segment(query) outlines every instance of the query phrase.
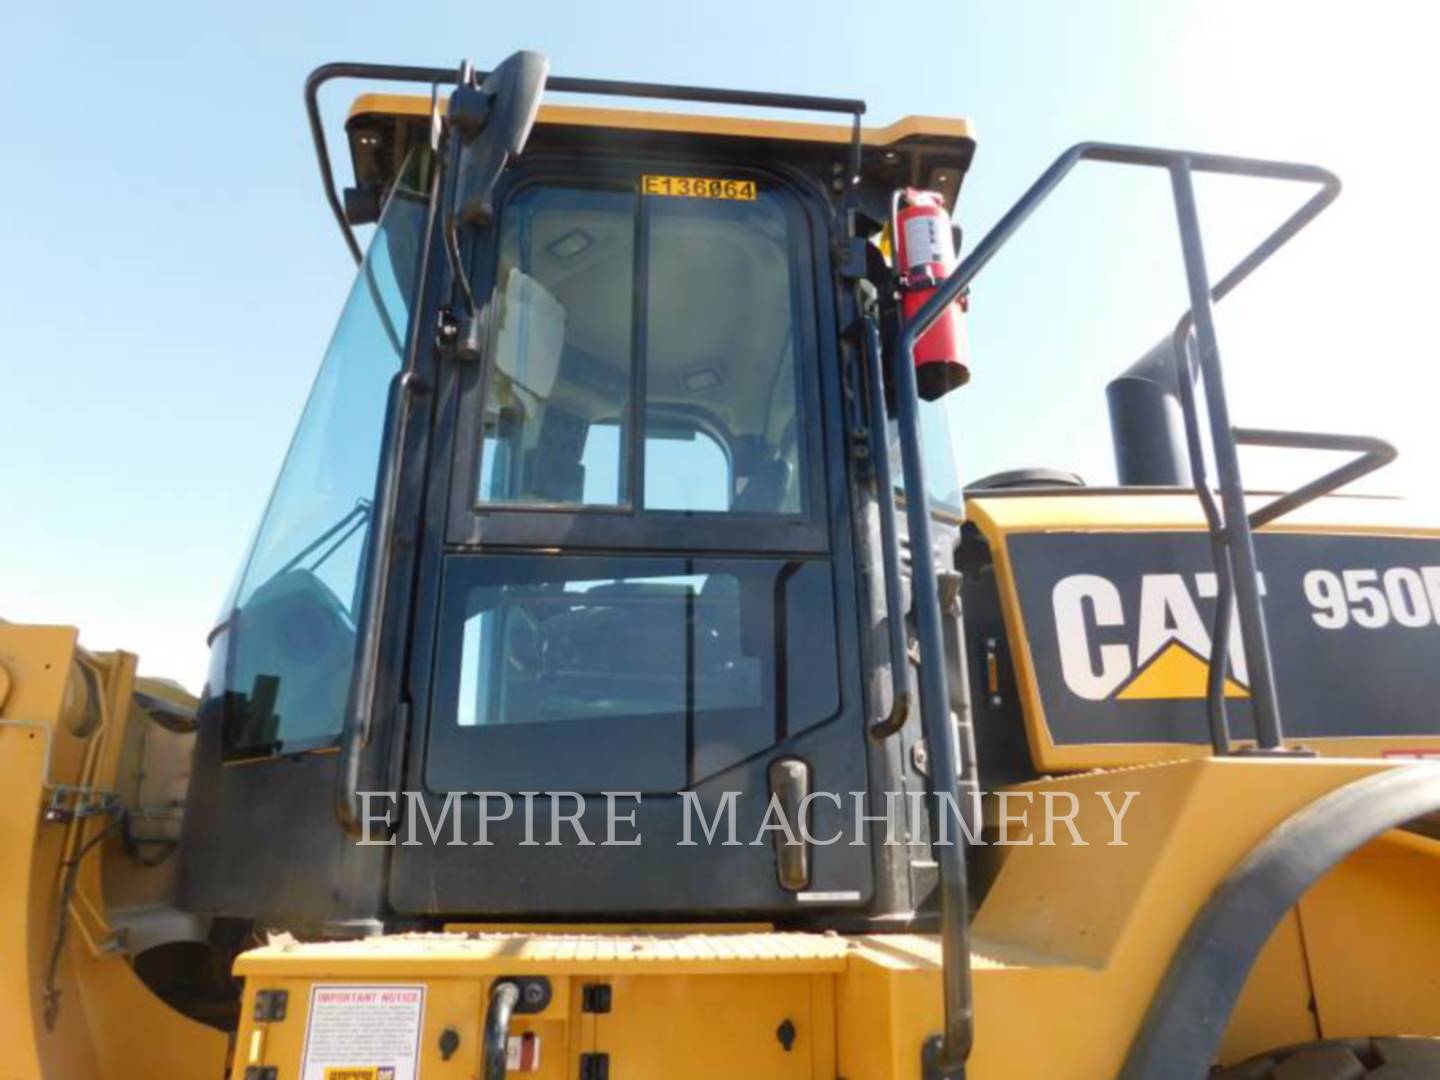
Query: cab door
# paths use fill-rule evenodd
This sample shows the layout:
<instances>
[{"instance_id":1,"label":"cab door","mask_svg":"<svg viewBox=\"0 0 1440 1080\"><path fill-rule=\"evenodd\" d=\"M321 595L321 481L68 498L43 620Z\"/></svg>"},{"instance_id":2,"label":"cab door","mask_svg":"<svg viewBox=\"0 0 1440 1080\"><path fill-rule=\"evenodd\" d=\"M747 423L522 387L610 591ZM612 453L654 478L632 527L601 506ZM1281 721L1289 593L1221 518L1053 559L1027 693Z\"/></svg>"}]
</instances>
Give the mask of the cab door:
<instances>
[{"instance_id":1,"label":"cab door","mask_svg":"<svg viewBox=\"0 0 1440 1080\"><path fill-rule=\"evenodd\" d=\"M389 899L401 911L503 914L769 913L865 904L872 888L868 853L853 840L854 796L867 789L855 594L837 567L851 566L835 369L833 296L813 268L826 265L823 222L799 191L772 174L710 162L644 166L528 156L496 193L497 217L468 253L475 292L487 305L488 345L479 364L449 364L441 376L436 458L411 679L415 708L405 776L430 824L451 813L438 843L421 833L394 849ZM817 796L807 804L810 835L841 842L810 847L803 877L782 882L766 822L772 763L791 761ZM483 813L486 845L476 848Z\"/></svg>"}]
</instances>

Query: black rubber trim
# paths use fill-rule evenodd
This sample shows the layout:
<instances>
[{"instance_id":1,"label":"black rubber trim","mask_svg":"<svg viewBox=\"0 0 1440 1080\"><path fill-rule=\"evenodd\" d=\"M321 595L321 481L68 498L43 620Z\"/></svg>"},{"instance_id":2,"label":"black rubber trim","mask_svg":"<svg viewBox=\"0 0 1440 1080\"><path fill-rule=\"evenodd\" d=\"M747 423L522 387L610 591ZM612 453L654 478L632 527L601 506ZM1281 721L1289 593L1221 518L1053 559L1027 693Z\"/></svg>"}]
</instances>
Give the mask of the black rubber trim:
<instances>
[{"instance_id":1,"label":"black rubber trim","mask_svg":"<svg viewBox=\"0 0 1440 1080\"><path fill-rule=\"evenodd\" d=\"M1173 1080L1184 1077L1205 1078L1256 957L1281 918L1324 873L1371 840L1398 826L1440 811L1440 767L1408 763L1353 782L1327 794L1290 817L1259 843L1224 881L1198 915L1173 959L1125 1061L1120 1080Z\"/></svg>"}]
</instances>

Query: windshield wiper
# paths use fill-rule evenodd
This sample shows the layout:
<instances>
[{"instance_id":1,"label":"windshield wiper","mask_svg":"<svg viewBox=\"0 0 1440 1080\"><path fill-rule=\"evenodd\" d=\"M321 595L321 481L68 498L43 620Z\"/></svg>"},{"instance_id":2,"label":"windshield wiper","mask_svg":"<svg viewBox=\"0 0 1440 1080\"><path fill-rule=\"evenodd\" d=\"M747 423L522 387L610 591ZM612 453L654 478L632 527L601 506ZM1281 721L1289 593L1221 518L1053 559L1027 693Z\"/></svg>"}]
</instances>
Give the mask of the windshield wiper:
<instances>
[{"instance_id":1,"label":"windshield wiper","mask_svg":"<svg viewBox=\"0 0 1440 1080\"><path fill-rule=\"evenodd\" d=\"M371 499L359 498L354 507L303 548L272 575L273 580L296 568L312 553L334 538L333 542L308 568L311 573L317 570L357 531L369 520L372 504Z\"/></svg>"}]
</instances>

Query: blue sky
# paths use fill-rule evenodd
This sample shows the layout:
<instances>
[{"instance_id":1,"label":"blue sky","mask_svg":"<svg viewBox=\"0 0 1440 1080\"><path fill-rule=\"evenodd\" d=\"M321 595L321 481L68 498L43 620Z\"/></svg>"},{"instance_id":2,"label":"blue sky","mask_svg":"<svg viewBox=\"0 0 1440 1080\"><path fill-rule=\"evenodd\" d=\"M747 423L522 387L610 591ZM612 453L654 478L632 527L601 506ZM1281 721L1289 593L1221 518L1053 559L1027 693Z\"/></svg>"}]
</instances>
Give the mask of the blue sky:
<instances>
[{"instance_id":1,"label":"blue sky","mask_svg":"<svg viewBox=\"0 0 1440 1080\"><path fill-rule=\"evenodd\" d=\"M1440 20L1433 4L1278 2L955 2L928 6L843 3L529 3L523 5L324 3L26 5L10 13L0 53L7 151L0 175L0 491L7 509L0 535L0 618L80 624L87 645L139 651L143 670L199 687L206 667L203 640L257 519L354 270L321 196L299 94L310 68L333 58L447 65L467 54L483 67L521 46L548 51L555 73L866 97L875 123L913 112L969 116L980 145L959 215L973 241L1062 147L1083 137L1148 142L1317 161L1341 173L1347 192L1321 222L1225 307L1220 338L1238 423L1383 433L1401 445L1403 464L1371 486L1425 496L1437 450L1437 348L1431 315L1440 282L1433 111L1440 85L1432 53ZM961 402L966 476L1029 463L1071 467L1099 481L1111 476L1102 383L1157 339L1182 307L1178 259L1164 181L1094 168L1061 193L976 284L971 325L975 378ZM1226 184L1200 189L1212 266L1235 257L1301 193ZM1296 480L1322 463L1247 458L1250 479ZM344 114L349 85L326 99L331 120Z\"/></svg>"}]
</instances>

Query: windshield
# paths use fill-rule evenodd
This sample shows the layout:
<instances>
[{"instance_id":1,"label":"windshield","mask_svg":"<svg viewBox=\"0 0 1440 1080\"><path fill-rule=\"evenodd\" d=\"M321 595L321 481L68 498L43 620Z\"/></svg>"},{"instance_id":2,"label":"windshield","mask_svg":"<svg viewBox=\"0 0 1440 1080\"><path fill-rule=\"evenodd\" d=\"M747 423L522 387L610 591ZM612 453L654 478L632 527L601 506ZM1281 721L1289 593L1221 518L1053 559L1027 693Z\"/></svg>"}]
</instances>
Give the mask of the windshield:
<instances>
[{"instance_id":1,"label":"windshield","mask_svg":"<svg viewBox=\"0 0 1440 1080\"><path fill-rule=\"evenodd\" d=\"M228 607L229 624L215 648L223 651L223 685L212 685L211 693L225 695L225 749L227 753L292 750L324 743L338 733L353 666L355 637L389 385L401 365L426 212L424 158L416 154L408 164L391 195L327 351Z\"/></svg>"}]
</instances>

